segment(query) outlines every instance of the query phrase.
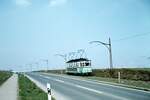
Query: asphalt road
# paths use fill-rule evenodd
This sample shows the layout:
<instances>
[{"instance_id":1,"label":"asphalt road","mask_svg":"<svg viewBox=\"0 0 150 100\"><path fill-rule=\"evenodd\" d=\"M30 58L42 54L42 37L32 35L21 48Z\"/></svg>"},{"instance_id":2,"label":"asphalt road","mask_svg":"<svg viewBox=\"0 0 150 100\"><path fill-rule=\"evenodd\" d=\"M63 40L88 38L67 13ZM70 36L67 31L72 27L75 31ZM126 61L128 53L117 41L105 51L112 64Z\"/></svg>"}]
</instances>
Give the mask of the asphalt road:
<instances>
[{"instance_id":1,"label":"asphalt road","mask_svg":"<svg viewBox=\"0 0 150 100\"><path fill-rule=\"evenodd\" d=\"M37 73L28 73L29 76L36 80L40 82L44 85L46 86L47 83L50 83L53 90L57 91L63 95L64 95L72 100L150 100L150 92L147 92L139 90L127 88L120 87L97 82L87 80L83 80L79 78L75 78L70 76L56 75L53 74L49 75Z\"/></svg>"}]
</instances>

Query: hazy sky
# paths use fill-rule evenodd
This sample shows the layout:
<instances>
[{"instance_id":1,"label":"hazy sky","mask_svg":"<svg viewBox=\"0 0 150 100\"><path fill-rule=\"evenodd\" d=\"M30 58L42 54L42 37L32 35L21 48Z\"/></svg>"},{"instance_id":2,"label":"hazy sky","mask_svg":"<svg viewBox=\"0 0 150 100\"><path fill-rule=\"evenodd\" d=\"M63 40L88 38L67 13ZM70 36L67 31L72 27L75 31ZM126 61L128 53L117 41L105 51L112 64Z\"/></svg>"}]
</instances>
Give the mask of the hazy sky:
<instances>
[{"instance_id":1,"label":"hazy sky","mask_svg":"<svg viewBox=\"0 0 150 100\"><path fill-rule=\"evenodd\" d=\"M108 42L108 38L110 37L112 41L112 47L113 59L114 67L146 67L150 66L150 59L146 59L150 56L150 1L148 0L0 0L0 69L6 69L25 70L29 69L29 66L25 64L31 64L38 62L41 67L44 68L45 64L41 59L49 59L49 64L50 68L59 68L64 67L63 59L54 55L58 53L62 54L72 52L82 48L86 50L87 57L92 60L92 64L94 68L108 68L109 64L108 56L108 52L107 48L102 45L97 46L93 44L89 44L90 41L97 40L104 42ZM35 69L35 63L34 66Z\"/></svg>"}]
</instances>

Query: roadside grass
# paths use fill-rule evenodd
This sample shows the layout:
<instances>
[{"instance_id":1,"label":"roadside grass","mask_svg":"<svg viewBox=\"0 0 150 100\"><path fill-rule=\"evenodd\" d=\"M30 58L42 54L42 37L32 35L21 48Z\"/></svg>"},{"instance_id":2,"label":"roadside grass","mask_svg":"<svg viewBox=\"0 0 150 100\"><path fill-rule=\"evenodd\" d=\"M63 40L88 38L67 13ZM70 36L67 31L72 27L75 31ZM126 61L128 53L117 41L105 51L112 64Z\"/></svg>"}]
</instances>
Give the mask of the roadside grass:
<instances>
[{"instance_id":1,"label":"roadside grass","mask_svg":"<svg viewBox=\"0 0 150 100\"><path fill-rule=\"evenodd\" d=\"M12 76L12 72L4 71L0 71L0 85L2 85L6 80Z\"/></svg>"},{"instance_id":2,"label":"roadside grass","mask_svg":"<svg viewBox=\"0 0 150 100\"><path fill-rule=\"evenodd\" d=\"M137 81L133 80L121 79L121 83L119 84L129 85L130 88L130 86L143 88L150 89L150 81ZM102 77L88 76L90 77L86 77L86 78L94 80L102 81L115 83L119 83L118 80L119 79L113 78L106 78ZM85 77L84 76L84 78L85 78Z\"/></svg>"},{"instance_id":3,"label":"roadside grass","mask_svg":"<svg viewBox=\"0 0 150 100\"><path fill-rule=\"evenodd\" d=\"M93 69L92 75L98 77L113 78L117 78L118 76L118 72L120 72L122 80L123 79L129 80L140 81L150 81L150 72L149 68L117 68L115 69L110 69L112 70L108 69Z\"/></svg>"},{"instance_id":4,"label":"roadside grass","mask_svg":"<svg viewBox=\"0 0 150 100\"><path fill-rule=\"evenodd\" d=\"M19 81L18 79L19 83L19 100L48 100L47 93L46 93L36 86L35 83L34 83L28 79L28 78L21 74L19 74ZM51 100L56 100L54 98Z\"/></svg>"}]
</instances>

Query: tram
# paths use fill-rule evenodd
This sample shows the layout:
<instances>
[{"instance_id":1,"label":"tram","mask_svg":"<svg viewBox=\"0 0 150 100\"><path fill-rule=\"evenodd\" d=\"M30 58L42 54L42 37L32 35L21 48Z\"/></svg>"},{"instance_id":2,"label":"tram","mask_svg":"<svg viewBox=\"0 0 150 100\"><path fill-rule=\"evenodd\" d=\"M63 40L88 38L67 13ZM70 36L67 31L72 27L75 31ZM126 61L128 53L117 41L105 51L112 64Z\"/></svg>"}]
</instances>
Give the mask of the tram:
<instances>
[{"instance_id":1,"label":"tram","mask_svg":"<svg viewBox=\"0 0 150 100\"><path fill-rule=\"evenodd\" d=\"M75 74L88 75L92 73L91 62L92 61L86 58L79 58L77 59L72 59L66 62L67 68L66 69L66 73L69 74Z\"/></svg>"}]
</instances>

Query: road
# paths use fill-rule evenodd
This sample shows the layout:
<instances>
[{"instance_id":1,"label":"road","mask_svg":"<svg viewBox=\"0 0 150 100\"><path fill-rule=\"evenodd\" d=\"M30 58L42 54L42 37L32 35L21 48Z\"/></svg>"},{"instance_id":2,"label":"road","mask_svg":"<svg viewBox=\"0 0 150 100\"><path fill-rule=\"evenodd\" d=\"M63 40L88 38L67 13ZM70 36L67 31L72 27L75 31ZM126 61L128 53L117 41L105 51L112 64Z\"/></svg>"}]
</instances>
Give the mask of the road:
<instances>
[{"instance_id":1,"label":"road","mask_svg":"<svg viewBox=\"0 0 150 100\"><path fill-rule=\"evenodd\" d=\"M58 75L52 74L46 75L48 74L32 73L28 73L29 76L36 80L40 82L44 85L46 86L46 83L50 83L53 90L57 91L63 95L64 95L72 100L150 100L150 92L147 92L139 90L134 89L124 88L117 86L110 85L102 83L92 81L88 80L84 80L79 78L75 78L71 76Z\"/></svg>"}]
</instances>

